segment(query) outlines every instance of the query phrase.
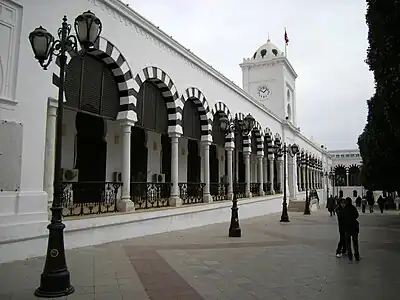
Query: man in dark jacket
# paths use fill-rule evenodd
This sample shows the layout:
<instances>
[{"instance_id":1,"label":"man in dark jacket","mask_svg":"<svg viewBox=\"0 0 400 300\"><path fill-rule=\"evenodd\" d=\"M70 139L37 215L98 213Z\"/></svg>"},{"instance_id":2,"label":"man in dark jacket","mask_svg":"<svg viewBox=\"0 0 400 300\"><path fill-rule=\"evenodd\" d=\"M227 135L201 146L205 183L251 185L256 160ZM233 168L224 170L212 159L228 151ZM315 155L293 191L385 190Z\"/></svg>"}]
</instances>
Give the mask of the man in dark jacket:
<instances>
[{"instance_id":1,"label":"man in dark jacket","mask_svg":"<svg viewBox=\"0 0 400 300\"><path fill-rule=\"evenodd\" d=\"M343 223L345 230L346 234L346 238L347 252L349 260L352 261L353 257L351 243L352 241L354 249L354 254L356 261L360 261L359 248L358 240L359 228L359 224L358 220L359 214L357 208L352 204L352 200L348 197L346 200L345 208L342 211Z\"/></svg>"},{"instance_id":2,"label":"man in dark jacket","mask_svg":"<svg viewBox=\"0 0 400 300\"><path fill-rule=\"evenodd\" d=\"M345 208L345 199L341 198L339 204L335 210L337 215L338 223L340 238L336 251L336 257L340 258L341 256L346 254L346 233L345 222L344 218L343 211Z\"/></svg>"}]
</instances>

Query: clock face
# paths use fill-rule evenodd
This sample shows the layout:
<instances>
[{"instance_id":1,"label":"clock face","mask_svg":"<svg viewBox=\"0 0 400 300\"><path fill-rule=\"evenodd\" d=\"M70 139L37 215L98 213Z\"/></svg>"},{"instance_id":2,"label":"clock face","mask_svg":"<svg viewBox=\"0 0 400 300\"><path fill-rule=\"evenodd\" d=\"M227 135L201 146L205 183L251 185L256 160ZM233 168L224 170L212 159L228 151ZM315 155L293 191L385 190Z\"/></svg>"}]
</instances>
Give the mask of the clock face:
<instances>
[{"instance_id":1,"label":"clock face","mask_svg":"<svg viewBox=\"0 0 400 300\"><path fill-rule=\"evenodd\" d=\"M262 85L258 87L258 94L261 99L264 100L268 99L269 95L270 97L271 91L268 87L267 85Z\"/></svg>"}]
</instances>

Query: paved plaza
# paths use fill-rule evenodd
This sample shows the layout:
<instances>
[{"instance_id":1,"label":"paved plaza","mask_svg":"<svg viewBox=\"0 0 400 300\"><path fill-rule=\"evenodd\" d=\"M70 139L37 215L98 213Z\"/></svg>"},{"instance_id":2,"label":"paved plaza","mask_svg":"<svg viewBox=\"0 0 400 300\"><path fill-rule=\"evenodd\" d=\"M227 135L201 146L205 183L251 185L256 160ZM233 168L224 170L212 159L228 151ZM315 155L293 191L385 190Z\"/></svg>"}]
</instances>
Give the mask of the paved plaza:
<instances>
[{"instance_id":1,"label":"paved plaza","mask_svg":"<svg viewBox=\"0 0 400 300\"><path fill-rule=\"evenodd\" d=\"M241 221L243 238L227 238L228 224L217 224L204 227L144 237L92 247L81 248L67 251L67 259L76 291L66 299L143 300L147 299L160 300L218 300L300 300L304 299L333 300L341 299L386 300L399 300L398 287L400 272L400 217L398 213L390 212L361 215L360 251L362 258L361 262L351 262L345 257L337 259L335 254L338 232L335 217L329 217L326 212L317 212L310 216L304 216L299 213L291 213L291 223L279 224L279 215L270 215ZM33 292L37 285L44 263L44 258L40 258L0 265L0 299L35 299Z\"/></svg>"}]
</instances>

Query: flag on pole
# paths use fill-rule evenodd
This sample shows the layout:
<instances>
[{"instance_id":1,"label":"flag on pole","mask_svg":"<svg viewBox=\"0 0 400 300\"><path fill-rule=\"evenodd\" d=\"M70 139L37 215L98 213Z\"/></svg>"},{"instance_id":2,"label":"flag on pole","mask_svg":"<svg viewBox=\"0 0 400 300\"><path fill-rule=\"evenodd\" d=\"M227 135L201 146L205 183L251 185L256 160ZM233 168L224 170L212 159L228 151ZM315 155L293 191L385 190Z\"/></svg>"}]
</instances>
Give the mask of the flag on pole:
<instances>
[{"instance_id":1,"label":"flag on pole","mask_svg":"<svg viewBox=\"0 0 400 300\"><path fill-rule=\"evenodd\" d=\"M286 27L285 26L285 31L284 36L285 44L288 45L289 41L289 39L286 31Z\"/></svg>"}]
</instances>

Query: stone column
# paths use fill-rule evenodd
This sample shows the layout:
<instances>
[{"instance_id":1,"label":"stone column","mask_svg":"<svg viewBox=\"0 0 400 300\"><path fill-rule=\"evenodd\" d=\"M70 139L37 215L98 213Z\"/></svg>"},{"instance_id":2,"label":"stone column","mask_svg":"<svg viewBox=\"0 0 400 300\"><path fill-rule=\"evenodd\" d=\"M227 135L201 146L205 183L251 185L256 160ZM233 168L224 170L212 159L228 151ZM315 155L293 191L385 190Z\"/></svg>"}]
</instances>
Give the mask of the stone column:
<instances>
[{"instance_id":1,"label":"stone column","mask_svg":"<svg viewBox=\"0 0 400 300\"><path fill-rule=\"evenodd\" d=\"M272 195L275 194L274 185L274 159L272 156L269 160L269 170L270 176L269 181L270 179L271 193Z\"/></svg>"},{"instance_id":2,"label":"stone column","mask_svg":"<svg viewBox=\"0 0 400 300\"><path fill-rule=\"evenodd\" d=\"M44 190L48 196L48 206L50 207L53 201L53 196L54 190L53 186L54 182L54 174L55 152L55 137L57 113L57 109L58 105L57 100L53 98L49 98L48 101L47 117L46 124L46 133L44 171L44 180L43 184L44 186Z\"/></svg>"},{"instance_id":3,"label":"stone column","mask_svg":"<svg viewBox=\"0 0 400 300\"><path fill-rule=\"evenodd\" d=\"M349 172L350 171L346 170L346 182L347 180L346 184L347 182L346 186L350 186L349 183Z\"/></svg>"},{"instance_id":4,"label":"stone column","mask_svg":"<svg viewBox=\"0 0 400 300\"><path fill-rule=\"evenodd\" d=\"M296 171L296 176L297 182L296 180L297 186L297 192L300 192L301 190L301 167L298 161L296 163L296 167L297 173Z\"/></svg>"},{"instance_id":5,"label":"stone column","mask_svg":"<svg viewBox=\"0 0 400 300\"><path fill-rule=\"evenodd\" d=\"M264 196L265 194L263 188L263 181L264 183L263 174L264 176L263 171L263 155L258 155L258 182L260 183L260 187L259 194L260 196Z\"/></svg>"},{"instance_id":6,"label":"stone column","mask_svg":"<svg viewBox=\"0 0 400 300\"><path fill-rule=\"evenodd\" d=\"M263 159L263 179L264 183L267 183L268 181L268 159L269 158L265 157Z\"/></svg>"},{"instance_id":7,"label":"stone column","mask_svg":"<svg viewBox=\"0 0 400 300\"><path fill-rule=\"evenodd\" d=\"M173 206L179 206L183 203L180 197L179 186L178 187L179 179L179 140L180 134L176 133L170 133L169 135L171 139L171 182L172 184L170 198L170 205Z\"/></svg>"},{"instance_id":8,"label":"stone column","mask_svg":"<svg viewBox=\"0 0 400 300\"><path fill-rule=\"evenodd\" d=\"M126 212L135 211L134 204L131 200L130 190L131 166L131 127L131 123L124 121L121 123L122 131L122 149L121 164L122 164L121 168L122 172L121 171L122 183L122 194L121 199L117 202L118 211Z\"/></svg>"},{"instance_id":9,"label":"stone column","mask_svg":"<svg viewBox=\"0 0 400 300\"><path fill-rule=\"evenodd\" d=\"M230 147L226 147L227 155L227 167L228 185L228 199L231 200L233 199L233 153L234 148Z\"/></svg>"},{"instance_id":10,"label":"stone column","mask_svg":"<svg viewBox=\"0 0 400 300\"><path fill-rule=\"evenodd\" d=\"M209 158L209 149L211 142L207 141L202 141L202 142L204 153L203 152L204 158L203 162L204 174L204 182L205 184L203 192L203 199L204 203L207 203L212 202L212 198L210 194L210 177Z\"/></svg>"},{"instance_id":11,"label":"stone column","mask_svg":"<svg viewBox=\"0 0 400 300\"><path fill-rule=\"evenodd\" d=\"M246 185L245 192L245 197L247 198L251 198L252 195L250 189L251 178L250 175L250 151L246 151L244 152L245 168L245 181Z\"/></svg>"}]
</instances>

